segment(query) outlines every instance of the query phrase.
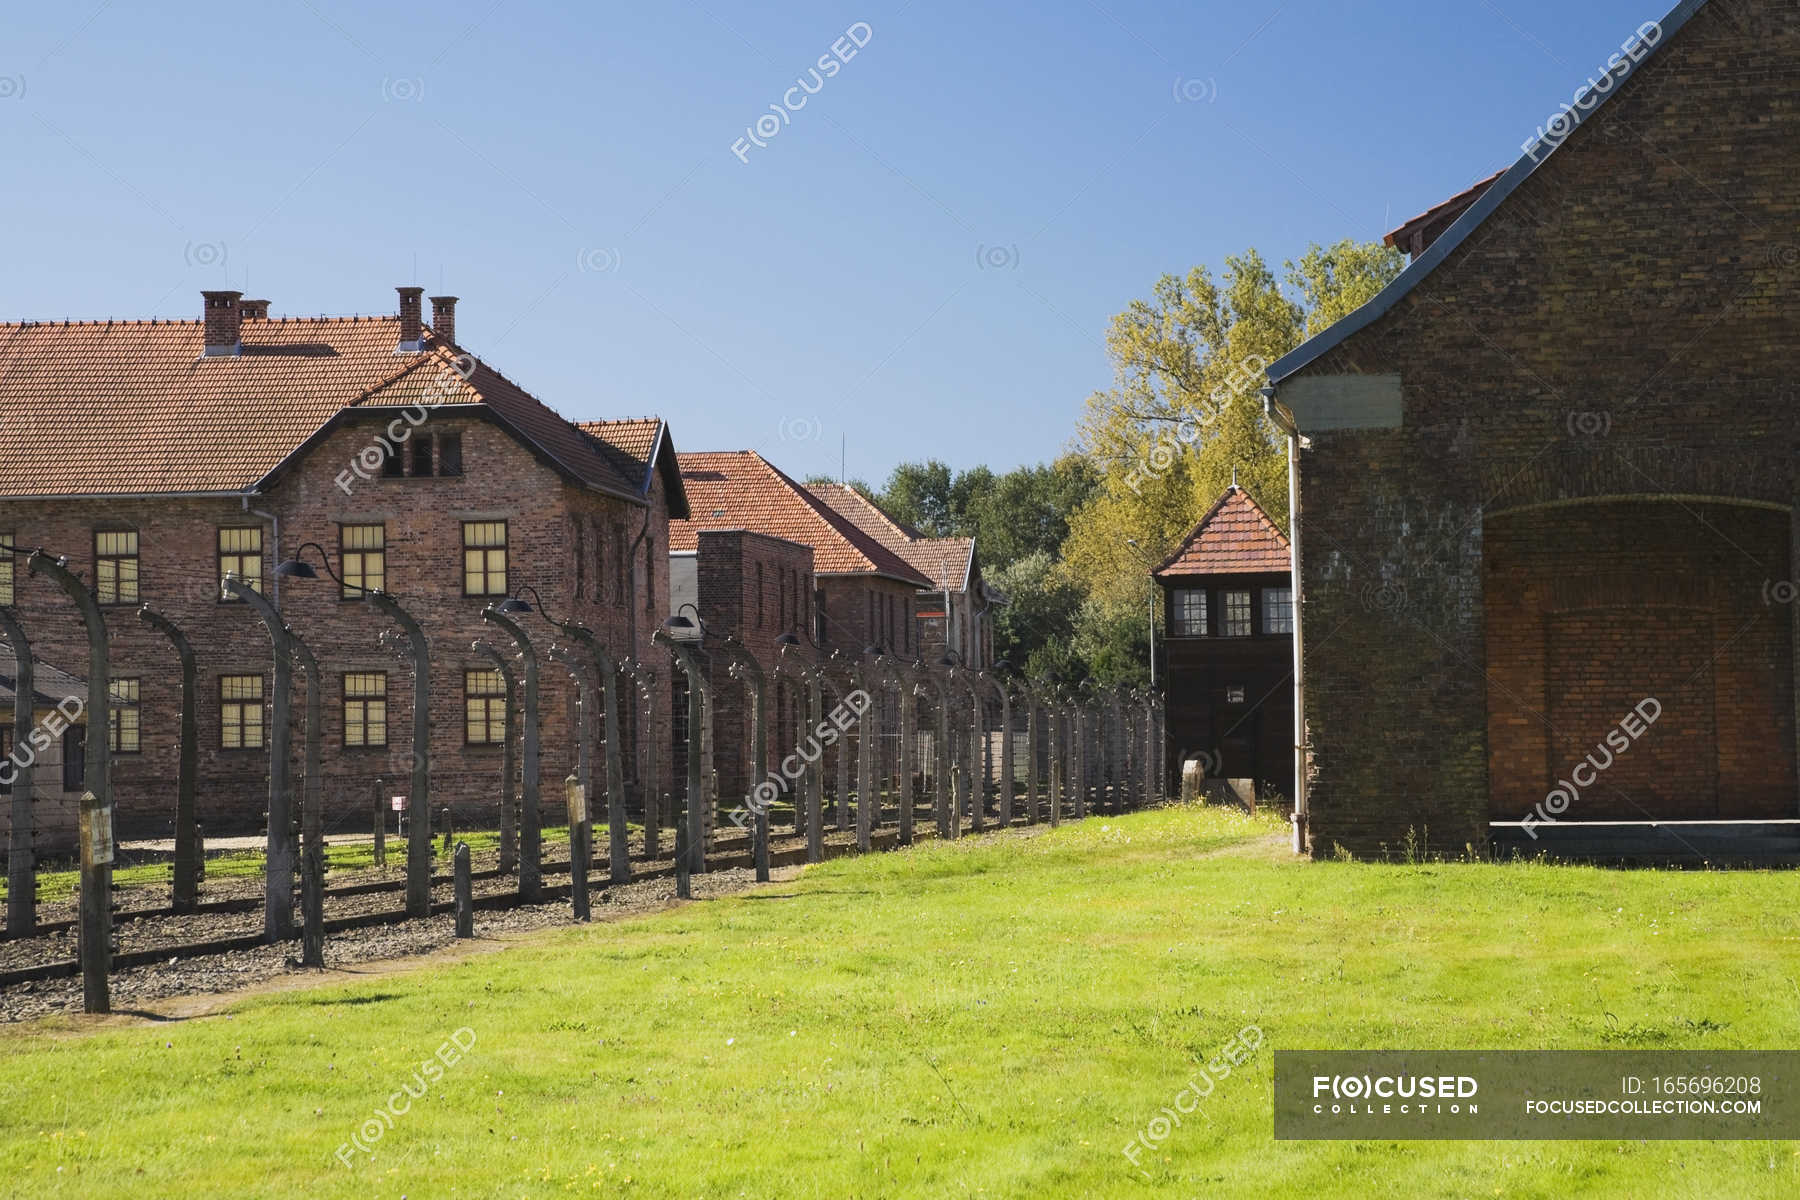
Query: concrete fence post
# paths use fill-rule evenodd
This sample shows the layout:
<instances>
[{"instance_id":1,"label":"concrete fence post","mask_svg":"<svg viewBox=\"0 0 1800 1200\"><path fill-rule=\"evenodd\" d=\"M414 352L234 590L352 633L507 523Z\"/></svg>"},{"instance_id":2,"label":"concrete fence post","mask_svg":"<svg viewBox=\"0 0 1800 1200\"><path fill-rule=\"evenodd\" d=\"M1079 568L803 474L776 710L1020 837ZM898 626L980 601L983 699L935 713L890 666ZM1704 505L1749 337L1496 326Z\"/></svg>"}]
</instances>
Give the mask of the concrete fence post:
<instances>
[{"instance_id":1,"label":"concrete fence post","mask_svg":"<svg viewBox=\"0 0 1800 1200\"><path fill-rule=\"evenodd\" d=\"M15 659L13 737L13 760L0 764L0 771L11 769L11 806L6 931L13 938L28 936L34 932L36 913L34 775L35 754L20 766L16 757L19 743L27 740L35 725L35 686L32 653L25 631L8 608L0 608L0 631L4 632Z\"/></svg>"}]
</instances>

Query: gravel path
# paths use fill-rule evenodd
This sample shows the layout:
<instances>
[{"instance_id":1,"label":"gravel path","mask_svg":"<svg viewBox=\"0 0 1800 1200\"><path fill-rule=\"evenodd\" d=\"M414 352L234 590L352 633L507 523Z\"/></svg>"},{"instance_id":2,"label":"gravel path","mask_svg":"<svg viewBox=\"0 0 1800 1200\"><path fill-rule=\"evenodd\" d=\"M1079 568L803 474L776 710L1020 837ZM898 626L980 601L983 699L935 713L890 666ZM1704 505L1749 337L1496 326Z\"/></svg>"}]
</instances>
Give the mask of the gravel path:
<instances>
[{"instance_id":1,"label":"gravel path","mask_svg":"<svg viewBox=\"0 0 1800 1200\"><path fill-rule=\"evenodd\" d=\"M166 997L233 991L302 971L298 939L224 954L171 957L165 962L113 971L110 978L114 1011ZM147 915L115 923L115 953L170 949L215 939L256 934L263 926L261 905L245 912ZM326 959L329 968L423 954L454 942L454 918L447 914L327 934ZM616 887L606 885L604 836L596 847L596 872L589 890L595 920L611 920L654 911L676 903L674 877L665 874ZM22 983L0 991L0 1024L82 1011L80 977ZM331 896L330 887L404 879L404 845L386 868L339 872L327 878L326 920L401 910L405 900L399 890L357 896ZM478 939L573 922L566 898L543 904L475 912L475 932ZM74 928L23 939L0 939L0 971L72 959L78 955ZM729 867L695 876L693 894L698 899L724 895L754 886L754 872L747 867ZM202 884L202 902L261 897L263 886L260 876L224 877ZM118 907L126 911L167 904L167 884L119 892ZM833 829L829 814L824 839L827 858L854 851L854 833ZM516 893L513 877L496 877L474 882L476 898ZM803 849L804 841L778 828L770 840L773 855ZM715 847L715 854L748 856L748 846L734 830ZM41 922L75 917L74 905L40 905ZM671 860L633 862L634 875L672 867ZM497 867L497 853L474 856L474 871ZM447 902L453 897L450 883L434 884L433 902ZM922 841L933 836L929 820L919 820L915 835ZM546 876L546 886L567 885L567 874ZM797 868L775 868L775 879L792 877Z\"/></svg>"},{"instance_id":2,"label":"gravel path","mask_svg":"<svg viewBox=\"0 0 1800 1200\"><path fill-rule=\"evenodd\" d=\"M114 1012L126 1012L143 1003L176 996L225 992L248 988L287 975L314 975L298 965L300 949L298 940L225 954L175 959L165 963L113 972L110 981ZM326 944L327 969L425 954L455 943L453 917L446 915L332 934ZM60 1013L80 1013L82 1006L81 980L77 977L27 983L0 992L0 1022L18 1022ZM660 910L676 903L674 879L662 876L617 887L597 886L591 897L594 920L615 920ZM213 920L236 923L201 935L193 923L206 917L167 918L133 922L126 950L153 947L156 937L174 937L186 941L260 929L261 914L219 914ZM574 923L566 901L475 913L475 936L479 939ZM739 868L709 872L692 880L695 899L714 898L755 887L753 870ZM33 943L49 943L38 950L55 949L54 957L71 957L75 950L73 933L0 945L0 952ZM363 911L394 907L392 897L357 897L355 901L376 903ZM495 880L496 890L511 890L511 881ZM328 916L348 915L349 910L328 910Z\"/></svg>"}]
</instances>

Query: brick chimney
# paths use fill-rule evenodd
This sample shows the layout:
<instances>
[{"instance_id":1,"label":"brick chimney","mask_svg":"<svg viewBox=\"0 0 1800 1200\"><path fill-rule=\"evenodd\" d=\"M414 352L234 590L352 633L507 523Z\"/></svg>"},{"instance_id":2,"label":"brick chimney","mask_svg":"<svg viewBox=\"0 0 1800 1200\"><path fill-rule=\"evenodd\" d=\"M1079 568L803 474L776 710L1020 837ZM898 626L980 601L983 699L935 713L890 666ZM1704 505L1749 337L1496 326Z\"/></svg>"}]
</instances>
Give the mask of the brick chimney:
<instances>
[{"instance_id":1,"label":"brick chimney","mask_svg":"<svg viewBox=\"0 0 1800 1200\"><path fill-rule=\"evenodd\" d=\"M242 293L234 290L203 290L204 345L203 356L232 356L239 353L240 330L240 301Z\"/></svg>"},{"instance_id":2,"label":"brick chimney","mask_svg":"<svg viewBox=\"0 0 1800 1200\"><path fill-rule=\"evenodd\" d=\"M429 298L432 306L431 328L439 340L452 346L456 346L455 306L459 297L453 296L434 296Z\"/></svg>"},{"instance_id":3,"label":"brick chimney","mask_svg":"<svg viewBox=\"0 0 1800 1200\"><path fill-rule=\"evenodd\" d=\"M242 320L269 320L269 309L270 301L266 299L243 299L238 302L238 307Z\"/></svg>"},{"instance_id":4,"label":"brick chimney","mask_svg":"<svg viewBox=\"0 0 1800 1200\"><path fill-rule=\"evenodd\" d=\"M400 327L399 342L396 353L417 352L422 349L422 303L423 287L403 286L396 289L399 296L399 317Z\"/></svg>"}]
</instances>

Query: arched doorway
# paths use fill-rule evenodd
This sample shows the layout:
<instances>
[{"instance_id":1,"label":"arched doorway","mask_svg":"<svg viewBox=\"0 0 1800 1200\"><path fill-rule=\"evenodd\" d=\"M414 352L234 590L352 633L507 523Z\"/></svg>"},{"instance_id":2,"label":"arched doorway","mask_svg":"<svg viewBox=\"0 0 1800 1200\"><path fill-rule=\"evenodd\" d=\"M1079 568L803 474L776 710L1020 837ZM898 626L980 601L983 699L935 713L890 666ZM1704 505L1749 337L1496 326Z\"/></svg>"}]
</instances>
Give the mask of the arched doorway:
<instances>
[{"instance_id":1,"label":"arched doorway","mask_svg":"<svg viewBox=\"0 0 1800 1200\"><path fill-rule=\"evenodd\" d=\"M1486 516L1483 537L1490 819L1498 821L1551 818L1559 822L1764 820L1796 817L1790 513L1780 505L1706 498L1610 497L1535 505Z\"/></svg>"}]
</instances>

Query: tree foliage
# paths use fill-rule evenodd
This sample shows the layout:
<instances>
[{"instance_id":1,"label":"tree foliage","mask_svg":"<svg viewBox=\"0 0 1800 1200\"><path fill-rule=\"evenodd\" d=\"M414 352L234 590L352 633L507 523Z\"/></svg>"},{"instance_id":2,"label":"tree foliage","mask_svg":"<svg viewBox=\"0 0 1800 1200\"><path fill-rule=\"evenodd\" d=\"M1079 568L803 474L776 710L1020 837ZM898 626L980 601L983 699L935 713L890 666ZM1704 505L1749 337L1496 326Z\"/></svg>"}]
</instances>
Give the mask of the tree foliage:
<instances>
[{"instance_id":1,"label":"tree foliage","mask_svg":"<svg viewBox=\"0 0 1800 1200\"><path fill-rule=\"evenodd\" d=\"M1285 289L1255 249L1228 258L1218 279L1205 266L1159 280L1149 299L1135 301L1110 324L1106 345L1115 370L1115 386L1089 397L1076 441L1101 478L1097 494L1072 517L1063 553L1065 567L1087 598L1076 645L1101 678L1146 673L1141 651L1135 667L1127 667L1126 642L1147 643L1148 569L1168 555L1235 477L1285 530L1288 516L1284 440L1263 414L1260 395L1267 365L1374 295L1402 269L1401 255L1389 247L1344 241L1329 247L1314 246L1298 261L1285 264Z\"/></svg>"}]
</instances>

